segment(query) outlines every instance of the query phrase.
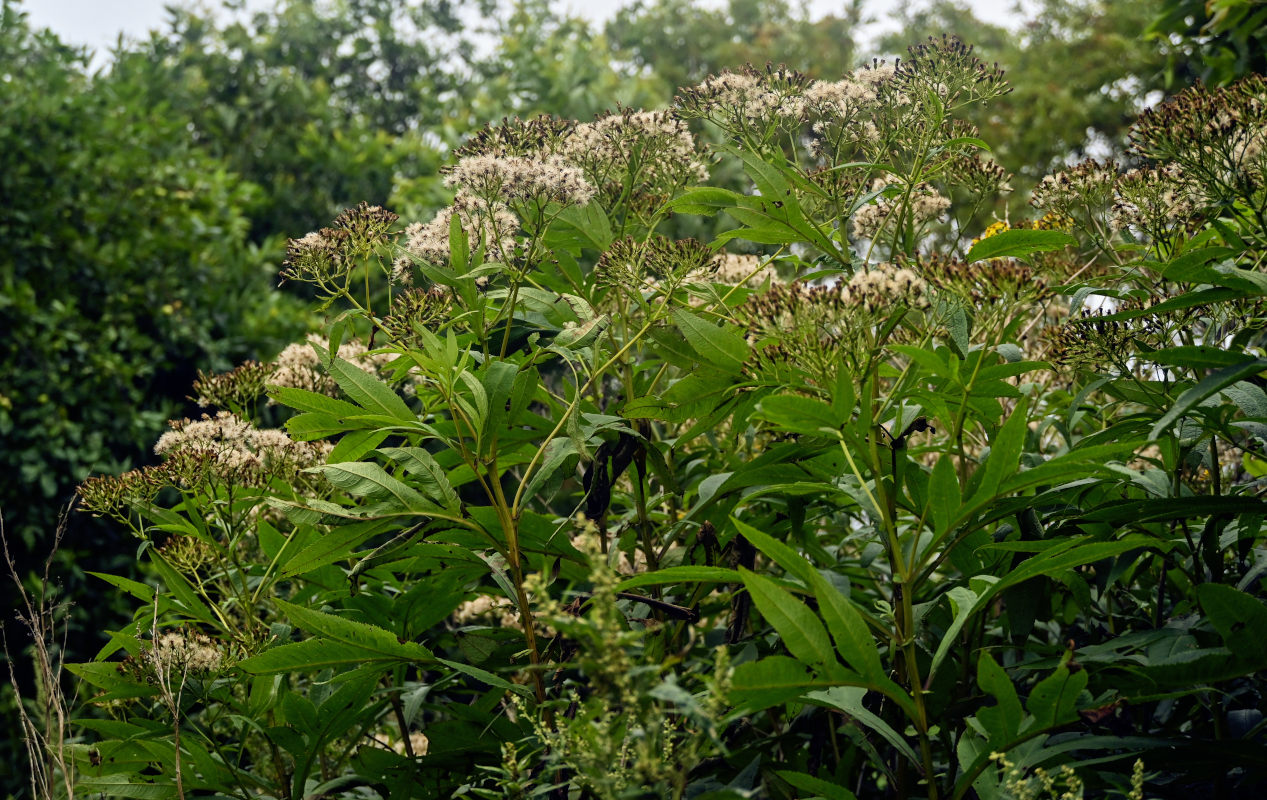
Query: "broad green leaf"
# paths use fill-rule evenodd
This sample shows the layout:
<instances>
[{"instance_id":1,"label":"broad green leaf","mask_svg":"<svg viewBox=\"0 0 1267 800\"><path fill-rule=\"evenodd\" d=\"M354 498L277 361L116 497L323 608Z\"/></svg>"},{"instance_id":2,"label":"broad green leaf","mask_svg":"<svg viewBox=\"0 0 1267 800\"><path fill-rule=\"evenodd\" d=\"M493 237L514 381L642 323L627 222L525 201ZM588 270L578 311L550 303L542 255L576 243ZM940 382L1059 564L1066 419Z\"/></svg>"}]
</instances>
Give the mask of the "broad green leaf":
<instances>
[{"instance_id":1,"label":"broad green leaf","mask_svg":"<svg viewBox=\"0 0 1267 800\"><path fill-rule=\"evenodd\" d=\"M135 800L164 800L177 797L177 787L172 782L140 782L126 774L107 774L98 776L80 777L75 781L75 789L85 795L99 795L105 797L120 797Z\"/></svg>"},{"instance_id":2,"label":"broad green leaf","mask_svg":"<svg viewBox=\"0 0 1267 800\"><path fill-rule=\"evenodd\" d=\"M408 485L390 475L378 464L371 462L348 462L347 463L320 465L306 470L324 475L330 483L354 496L375 499L391 499L400 510L416 511L421 514L441 510L436 504Z\"/></svg>"},{"instance_id":3,"label":"broad green leaf","mask_svg":"<svg viewBox=\"0 0 1267 800\"><path fill-rule=\"evenodd\" d=\"M1267 669L1267 606L1253 596L1224 585L1209 583L1204 583L1196 589L1201 606L1229 649L1238 656L1260 669Z\"/></svg>"},{"instance_id":4,"label":"broad green leaf","mask_svg":"<svg viewBox=\"0 0 1267 800\"><path fill-rule=\"evenodd\" d=\"M756 416L767 421L782 430L808 434L821 434L825 432L838 432L845 419L829 405L817 399L796 395L774 395L762 399Z\"/></svg>"},{"instance_id":5,"label":"broad green leaf","mask_svg":"<svg viewBox=\"0 0 1267 800\"><path fill-rule=\"evenodd\" d=\"M319 535L308 545L290 555L284 547L277 564L281 578L304 574L320 567L351 557L356 546L391 527L392 522L385 520L374 520L340 526Z\"/></svg>"},{"instance_id":6,"label":"broad green leaf","mask_svg":"<svg viewBox=\"0 0 1267 800\"><path fill-rule=\"evenodd\" d=\"M123 577L102 573L89 571L88 574L98 578L120 589L145 603L153 602L155 591L154 587Z\"/></svg>"},{"instance_id":7,"label":"broad green leaf","mask_svg":"<svg viewBox=\"0 0 1267 800\"><path fill-rule=\"evenodd\" d=\"M384 430L367 429L347 432L341 437L327 458L327 463L353 462L358 460L388 437L389 432Z\"/></svg>"},{"instance_id":8,"label":"broad green leaf","mask_svg":"<svg viewBox=\"0 0 1267 800\"><path fill-rule=\"evenodd\" d=\"M1016 405L1011 415L992 440L990 450L981 469L982 474L977 489L967 504L974 507L981 505L997 495L1001 483L1016 472L1020 457L1028 430L1028 402L1022 398Z\"/></svg>"},{"instance_id":9,"label":"broad green leaf","mask_svg":"<svg viewBox=\"0 0 1267 800\"><path fill-rule=\"evenodd\" d=\"M811 570L809 574L811 587L818 602L820 612L843 660L867 681L878 685L888 683L874 636L861 615L850 600L816 571Z\"/></svg>"},{"instance_id":10,"label":"broad green leaf","mask_svg":"<svg viewBox=\"0 0 1267 800\"><path fill-rule=\"evenodd\" d=\"M795 658L824 672L836 666L836 659L827 632L818 618L806 605L772 581L740 567L739 571L756 607L779 634L788 650Z\"/></svg>"},{"instance_id":11,"label":"broad green leaf","mask_svg":"<svg viewBox=\"0 0 1267 800\"><path fill-rule=\"evenodd\" d=\"M866 708L862 702L867 690L860 687L838 686L806 693L805 700L844 711L853 720L875 731L913 763L920 763L919 757L911 746L902 735L877 715Z\"/></svg>"},{"instance_id":12,"label":"broad green leaf","mask_svg":"<svg viewBox=\"0 0 1267 800\"><path fill-rule=\"evenodd\" d=\"M239 662L238 666L249 674L268 675L298 671L307 672L318 672L323 669L350 666L359 666L368 662L396 660L375 653L359 646L324 638L315 638L293 643L282 644Z\"/></svg>"},{"instance_id":13,"label":"broad green leaf","mask_svg":"<svg viewBox=\"0 0 1267 800\"><path fill-rule=\"evenodd\" d=\"M678 328L692 347L706 363L732 373L738 372L749 356L750 346L742 332L732 325L721 327L684 309L678 309L673 312L672 316Z\"/></svg>"},{"instance_id":14,"label":"broad green leaf","mask_svg":"<svg viewBox=\"0 0 1267 800\"><path fill-rule=\"evenodd\" d=\"M194 619L211 624L216 624L216 620L212 612L198 596L193 586L180 572L173 568L156 548L151 548L149 552L151 561L161 576L167 589L181 605L184 612Z\"/></svg>"},{"instance_id":15,"label":"broad green leaf","mask_svg":"<svg viewBox=\"0 0 1267 800\"><path fill-rule=\"evenodd\" d=\"M1250 362L1224 368L1207 376L1196 385L1183 392L1177 399L1171 409L1155 423L1150 434L1150 438L1158 438L1176 421L1213 394L1237 382L1257 375L1267 369L1267 359L1255 359Z\"/></svg>"},{"instance_id":16,"label":"broad green leaf","mask_svg":"<svg viewBox=\"0 0 1267 800\"><path fill-rule=\"evenodd\" d=\"M733 671L729 695L731 702L748 713L757 711L795 699L819 684L812 678L805 664L787 656L775 655L757 661L740 664Z\"/></svg>"},{"instance_id":17,"label":"broad green leaf","mask_svg":"<svg viewBox=\"0 0 1267 800\"><path fill-rule=\"evenodd\" d=\"M1147 360L1160 365L1196 369L1209 369L1235 366L1256 360L1253 356L1245 353L1205 346L1180 346L1150 352L1144 356Z\"/></svg>"},{"instance_id":18,"label":"broad green leaf","mask_svg":"<svg viewBox=\"0 0 1267 800\"><path fill-rule=\"evenodd\" d=\"M718 211L733 207L742 196L730 190L712 187L700 187L689 189L668 204L668 208L677 213L682 213L709 216L715 215Z\"/></svg>"},{"instance_id":19,"label":"broad green leaf","mask_svg":"<svg viewBox=\"0 0 1267 800\"><path fill-rule=\"evenodd\" d=\"M420 489L443 507L451 511L457 510L460 506L460 501L444 470L429 451L420 447L382 447L377 451L400 464L409 474L419 479Z\"/></svg>"},{"instance_id":20,"label":"broad green leaf","mask_svg":"<svg viewBox=\"0 0 1267 800\"><path fill-rule=\"evenodd\" d=\"M1077 707L1080 695L1085 688L1089 677L1086 670L1071 672L1067 666L1062 665L1057 670L1037 684L1030 693L1026 706L1033 718L1025 726L1025 730L1046 729L1077 720Z\"/></svg>"},{"instance_id":21,"label":"broad green leaf","mask_svg":"<svg viewBox=\"0 0 1267 800\"><path fill-rule=\"evenodd\" d=\"M815 571L812 566L803 556L787 545L733 516L731 520L738 530L753 546L780 566L787 574L795 577L808 585Z\"/></svg>"},{"instance_id":22,"label":"broad green leaf","mask_svg":"<svg viewBox=\"0 0 1267 800\"><path fill-rule=\"evenodd\" d=\"M297 388L281 386L270 386L267 392L268 396L285 406L304 412L310 412L338 417L358 416L365 413L364 409L346 401L330 397L327 395Z\"/></svg>"},{"instance_id":23,"label":"broad green leaf","mask_svg":"<svg viewBox=\"0 0 1267 800\"><path fill-rule=\"evenodd\" d=\"M296 415L287 420L285 426L287 433L294 439L302 441L311 441L323 439L342 433L350 429L346 418L337 417L329 414L310 412L305 412Z\"/></svg>"},{"instance_id":24,"label":"broad green leaf","mask_svg":"<svg viewBox=\"0 0 1267 800\"><path fill-rule=\"evenodd\" d=\"M929 481L929 508L934 525L935 532L940 535L947 532L952 521L956 518L962 501L957 473L949 455L942 454L938 458Z\"/></svg>"},{"instance_id":25,"label":"broad green leaf","mask_svg":"<svg viewBox=\"0 0 1267 800\"><path fill-rule=\"evenodd\" d=\"M1007 257L1022 257L1038 252L1052 251L1076 244L1076 239L1071 235L1062 231L1044 230L1015 229L1002 232L979 241L971 249L965 258L969 264L984 260Z\"/></svg>"},{"instance_id":26,"label":"broad green leaf","mask_svg":"<svg viewBox=\"0 0 1267 800\"><path fill-rule=\"evenodd\" d=\"M946 596L952 611L952 622L943 635L931 661L926 681L930 682L944 659L948 655L950 648L957 644L959 634L971 614L977 599L977 594L967 587L958 586L949 590Z\"/></svg>"},{"instance_id":27,"label":"broad green leaf","mask_svg":"<svg viewBox=\"0 0 1267 800\"><path fill-rule=\"evenodd\" d=\"M995 698L995 705L979 709L976 716L989 735L989 741L992 746L1001 749L1016 739L1025 715L1015 688L1010 678L987 651L982 650L978 658L977 683L983 691Z\"/></svg>"},{"instance_id":28,"label":"broad green leaf","mask_svg":"<svg viewBox=\"0 0 1267 800\"><path fill-rule=\"evenodd\" d=\"M400 397L388 386L376 377L345 360L336 357L330 360L330 374L342 390L351 400L373 413L383 414L401 421L415 422L417 418Z\"/></svg>"},{"instance_id":29,"label":"broad green leaf","mask_svg":"<svg viewBox=\"0 0 1267 800\"><path fill-rule=\"evenodd\" d=\"M379 627L329 614L279 600L275 601L288 620L301 629L359 649L380 658L422 662L434 661L434 657L427 648L413 642L402 642L391 632Z\"/></svg>"},{"instance_id":30,"label":"broad green leaf","mask_svg":"<svg viewBox=\"0 0 1267 800\"><path fill-rule=\"evenodd\" d=\"M467 664L443 659L437 659L439 663L444 665L454 670L475 678L488 685L528 697L533 693L526 685L512 683L484 669Z\"/></svg>"}]
</instances>

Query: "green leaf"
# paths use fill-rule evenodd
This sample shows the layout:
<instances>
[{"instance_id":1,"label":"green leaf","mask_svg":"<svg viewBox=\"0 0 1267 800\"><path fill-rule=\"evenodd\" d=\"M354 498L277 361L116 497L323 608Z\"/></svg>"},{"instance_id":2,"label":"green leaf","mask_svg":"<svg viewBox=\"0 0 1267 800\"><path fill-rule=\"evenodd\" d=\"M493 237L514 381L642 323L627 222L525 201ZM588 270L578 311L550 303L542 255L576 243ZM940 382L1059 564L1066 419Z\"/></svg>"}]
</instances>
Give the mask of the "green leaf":
<instances>
[{"instance_id":1,"label":"green leaf","mask_svg":"<svg viewBox=\"0 0 1267 800\"><path fill-rule=\"evenodd\" d=\"M1033 688L1027 701L1026 706L1033 718L1024 728L1028 730L1037 729L1041 730L1076 721L1078 700L1088 681L1089 676L1086 670L1079 670L1071 673L1067 666L1063 665Z\"/></svg>"},{"instance_id":2,"label":"green leaf","mask_svg":"<svg viewBox=\"0 0 1267 800\"><path fill-rule=\"evenodd\" d=\"M743 663L736 667L732 675L729 697L732 703L750 713L795 699L807 690L819 685L812 677L804 664L788 656L775 655L753 662Z\"/></svg>"},{"instance_id":3,"label":"green leaf","mask_svg":"<svg viewBox=\"0 0 1267 800\"><path fill-rule=\"evenodd\" d=\"M684 309L676 309L672 315L677 327L692 347L706 363L732 373L737 373L748 358L750 347L743 333L732 325L719 326L703 319Z\"/></svg>"},{"instance_id":4,"label":"green leaf","mask_svg":"<svg viewBox=\"0 0 1267 800\"><path fill-rule=\"evenodd\" d=\"M441 510L436 504L408 485L388 474L380 465L370 462L348 462L346 463L321 465L304 470L324 475L336 487L354 496L375 499L393 499L399 509L425 513Z\"/></svg>"},{"instance_id":5,"label":"green leaf","mask_svg":"<svg viewBox=\"0 0 1267 800\"><path fill-rule=\"evenodd\" d=\"M1267 359L1256 359L1252 361L1224 368L1207 376L1196 385L1183 392L1169 411L1155 423L1150 434L1150 438L1157 439L1177 420L1213 394L1239 381L1257 375L1267 369Z\"/></svg>"},{"instance_id":6,"label":"green leaf","mask_svg":"<svg viewBox=\"0 0 1267 800\"><path fill-rule=\"evenodd\" d=\"M389 432L384 430L367 429L345 433L339 440L327 458L327 462L332 464L336 463L357 461L388 437Z\"/></svg>"},{"instance_id":7,"label":"green leaf","mask_svg":"<svg viewBox=\"0 0 1267 800\"><path fill-rule=\"evenodd\" d=\"M741 576L735 570L719 567L682 565L664 568L656 571L643 573L624 579L618 584L617 589L621 591L648 586L698 582L703 583L741 583Z\"/></svg>"},{"instance_id":8,"label":"green leaf","mask_svg":"<svg viewBox=\"0 0 1267 800\"><path fill-rule=\"evenodd\" d=\"M1028 402L1022 398L1017 403L1011 415L992 440L990 450L981 469L982 474L977 488L967 505L974 507L983 504L996 496L1003 480L1016 472L1020 457L1028 430Z\"/></svg>"},{"instance_id":9,"label":"green leaf","mask_svg":"<svg viewBox=\"0 0 1267 800\"><path fill-rule=\"evenodd\" d=\"M789 575L793 576L808 585L814 572L812 565L800 554L786 544L732 516L731 521L739 532L758 550L775 562Z\"/></svg>"},{"instance_id":10,"label":"green leaf","mask_svg":"<svg viewBox=\"0 0 1267 800\"><path fill-rule=\"evenodd\" d=\"M1196 369L1206 369L1235 366L1254 361L1254 357L1245 353L1205 346L1181 346L1151 352L1143 356L1148 360L1160 365Z\"/></svg>"},{"instance_id":11,"label":"green leaf","mask_svg":"<svg viewBox=\"0 0 1267 800\"><path fill-rule=\"evenodd\" d=\"M269 386L267 395L281 404L299 411L330 415L336 417L345 417L362 415L365 410L354 404L319 393L291 387L277 386Z\"/></svg>"},{"instance_id":12,"label":"green leaf","mask_svg":"<svg viewBox=\"0 0 1267 800\"><path fill-rule=\"evenodd\" d=\"M935 532L939 535L947 533L951 523L956 517L962 501L960 488L955 468L950 457L944 454L939 456L933 469L929 484L929 508L934 525Z\"/></svg>"},{"instance_id":13,"label":"green leaf","mask_svg":"<svg viewBox=\"0 0 1267 800\"><path fill-rule=\"evenodd\" d=\"M839 431L844 422L844 417L829 405L817 399L796 395L785 395L768 396L762 399L756 415L758 419L763 419L780 429L798 433L809 434L835 433Z\"/></svg>"},{"instance_id":14,"label":"green leaf","mask_svg":"<svg viewBox=\"0 0 1267 800\"><path fill-rule=\"evenodd\" d=\"M419 479L420 489L443 507L453 512L460 508L460 501L445 472L430 452L420 447L379 447L378 452L400 464L409 474Z\"/></svg>"},{"instance_id":15,"label":"green leaf","mask_svg":"<svg viewBox=\"0 0 1267 800\"><path fill-rule=\"evenodd\" d=\"M401 421L416 422L417 418L400 397L388 386L376 377L345 360L336 357L330 360L330 374L346 395L353 401L371 412L388 416Z\"/></svg>"},{"instance_id":16,"label":"green leaf","mask_svg":"<svg viewBox=\"0 0 1267 800\"><path fill-rule=\"evenodd\" d=\"M668 207L672 212L709 216L713 216L719 211L736 205L741 195L726 189L711 187L700 187L687 190L669 203Z\"/></svg>"},{"instance_id":17,"label":"green leaf","mask_svg":"<svg viewBox=\"0 0 1267 800\"><path fill-rule=\"evenodd\" d=\"M809 692L805 696L805 700L843 711L855 721L877 732L913 763L920 763L920 758L903 736L882 719L864 706L862 702L867 690L860 687L839 686L823 690Z\"/></svg>"},{"instance_id":18,"label":"green leaf","mask_svg":"<svg viewBox=\"0 0 1267 800\"><path fill-rule=\"evenodd\" d=\"M395 659L414 662L433 662L435 658L428 649L414 642L402 642L391 632L379 627L314 610L278 599L276 602L288 620L301 629L362 650L381 659Z\"/></svg>"},{"instance_id":19,"label":"green leaf","mask_svg":"<svg viewBox=\"0 0 1267 800\"><path fill-rule=\"evenodd\" d=\"M298 671L307 672L318 672L324 669L348 666L359 666L368 662L388 660L377 656L361 647L329 639L315 638L293 643L286 643L239 662L238 666L246 672L255 675L268 675Z\"/></svg>"},{"instance_id":20,"label":"green leaf","mask_svg":"<svg viewBox=\"0 0 1267 800\"><path fill-rule=\"evenodd\" d=\"M812 665L822 671L829 671L836 666L836 659L826 630L815 614L802 602L770 580L740 567L739 572L755 606L780 635L789 652L800 661Z\"/></svg>"},{"instance_id":21,"label":"green leaf","mask_svg":"<svg viewBox=\"0 0 1267 800\"><path fill-rule=\"evenodd\" d=\"M92 777L80 777L75 784L75 789L87 795L100 795L104 797L121 797L136 800L164 800L177 797L177 790L174 783L164 782L145 783L134 781L128 774L108 774Z\"/></svg>"},{"instance_id":22,"label":"green leaf","mask_svg":"<svg viewBox=\"0 0 1267 800\"><path fill-rule=\"evenodd\" d=\"M1044 230L1015 229L1005 231L981 240L970 250L966 257L966 261L971 264L983 260L1006 257L1022 257L1038 252L1057 250L1076 244L1076 239L1071 235L1062 231Z\"/></svg>"},{"instance_id":23,"label":"green leaf","mask_svg":"<svg viewBox=\"0 0 1267 800\"><path fill-rule=\"evenodd\" d=\"M804 773L776 769L775 774L791 786L802 791L831 800L856 800L856 796L848 789L840 785L814 777Z\"/></svg>"},{"instance_id":24,"label":"green leaf","mask_svg":"<svg viewBox=\"0 0 1267 800\"><path fill-rule=\"evenodd\" d=\"M878 685L890 683L884 671L876 642L864 619L853 603L819 573L813 569L810 573L810 584L818 601L820 613L836 645L837 651L843 660L868 682Z\"/></svg>"},{"instance_id":25,"label":"green leaf","mask_svg":"<svg viewBox=\"0 0 1267 800\"><path fill-rule=\"evenodd\" d=\"M982 650L978 658L977 682L982 690L996 699L995 706L983 707L977 711L976 718L986 730L992 747L1001 748L1017 739L1025 715L1015 688L1010 678L987 651Z\"/></svg>"},{"instance_id":26,"label":"green leaf","mask_svg":"<svg viewBox=\"0 0 1267 800\"><path fill-rule=\"evenodd\" d=\"M327 533L319 534L312 543L299 550L291 556L284 549L278 559L278 568L283 578L301 575L323 566L351 557L353 553L353 549L368 539L388 529L392 523L388 520L373 520L340 526Z\"/></svg>"},{"instance_id":27,"label":"green leaf","mask_svg":"<svg viewBox=\"0 0 1267 800\"><path fill-rule=\"evenodd\" d=\"M953 615L951 624L941 636L941 640L934 654L928 672L926 683L930 683L940 664L948 654L951 647L957 643L959 634L971 614L978 596L969 588L960 586L950 589L946 596L950 604Z\"/></svg>"},{"instance_id":28,"label":"green leaf","mask_svg":"<svg viewBox=\"0 0 1267 800\"><path fill-rule=\"evenodd\" d=\"M1202 608L1230 650L1239 657L1261 669L1267 668L1267 611L1267 607L1255 597L1228 586L1206 582L1196 589Z\"/></svg>"},{"instance_id":29,"label":"green leaf","mask_svg":"<svg viewBox=\"0 0 1267 800\"><path fill-rule=\"evenodd\" d=\"M476 679L488 685L528 697L532 696L531 690L525 685L512 683L484 669L459 662L442 659L437 659L439 663Z\"/></svg>"}]
</instances>

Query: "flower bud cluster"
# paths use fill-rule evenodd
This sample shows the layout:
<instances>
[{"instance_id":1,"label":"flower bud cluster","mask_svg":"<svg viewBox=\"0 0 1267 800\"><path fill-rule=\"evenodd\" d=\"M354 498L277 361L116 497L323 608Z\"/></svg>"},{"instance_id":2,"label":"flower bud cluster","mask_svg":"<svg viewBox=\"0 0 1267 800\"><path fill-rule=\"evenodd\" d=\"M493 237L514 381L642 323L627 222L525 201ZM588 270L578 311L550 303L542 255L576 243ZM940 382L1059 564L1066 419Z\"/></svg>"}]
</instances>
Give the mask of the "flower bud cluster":
<instances>
[{"instance_id":1,"label":"flower bud cluster","mask_svg":"<svg viewBox=\"0 0 1267 800\"><path fill-rule=\"evenodd\" d=\"M853 235L860 239L869 239L877 237L886 227L896 211L901 209L902 195L892 197L879 196L870 204L859 209L855 214L853 220ZM939 193L928 184L924 183L914 187L908 198L909 206L906 219L917 228L943 216L950 208L950 200Z\"/></svg>"},{"instance_id":2,"label":"flower bud cluster","mask_svg":"<svg viewBox=\"0 0 1267 800\"><path fill-rule=\"evenodd\" d=\"M1157 108L1143 111L1130 132L1131 148L1135 154L1159 164L1174 164L1181 168L1199 205L1221 206L1239 200L1249 201L1265 188L1264 176L1267 172L1267 155L1264 151L1264 139L1267 135L1267 77L1251 75L1231 85L1214 89L1198 85L1181 92Z\"/></svg>"},{"instance_id":3,"label":"flower bud cluster","mask_svg":"<svg viewBox=\"0 0 1267 800\"><path fill-rule=\"evenodd\" d=\"M1102 164L1094 159L1087 159L1066 170L1044 177L1034 189L1030 204L1036 208L1071 217L1084 208L1096 210L1106 207L1112 200L1117 178L1117 169L1109 164Z\"/></svg>"},{"instance_id":4,"label":"flower bud cluster","mask_svg":"<svg viewBox=\"0 0 1267 800\"><path fill-rule=\"evenodd\" d=\"M1157 168L1134 169L1120 176L1115 187L1116 192L1109 220L1117 230L1132 228L1145 232L1155 240L1165 239L1177 229L1181 229L1193 219L1197 209L1192 200L1189 184L1181 167L1174 163Z\"/></svg>"}]
</instances>

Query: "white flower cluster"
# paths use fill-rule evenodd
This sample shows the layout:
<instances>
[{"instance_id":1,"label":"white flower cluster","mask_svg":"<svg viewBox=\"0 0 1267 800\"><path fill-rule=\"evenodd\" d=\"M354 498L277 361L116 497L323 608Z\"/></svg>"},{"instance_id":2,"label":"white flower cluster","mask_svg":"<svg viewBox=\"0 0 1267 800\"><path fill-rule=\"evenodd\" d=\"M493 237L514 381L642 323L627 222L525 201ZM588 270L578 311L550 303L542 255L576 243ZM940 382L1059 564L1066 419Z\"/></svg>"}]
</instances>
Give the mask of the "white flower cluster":
<instances>
[{"instance_id":1,"label":"white flower cluster","mask_svg":"<svg viewBox=\"0 0 1267 800\"><path fill-rule=\"evenodd\" d=\"M805 90L804 98L808 108L817 115L833 117L849 117L858 111L861 106L875 101L877 95L873 83L854 80L850 76L834 82L816 81Z\"/></svg>"},{"instance_id":2,"label":"white flower cluster","mask_svg":"<svg viewBox=\"0 0 1267 800\"><path fill-rule=\"evenodd\" d=\"M296 442L279 429L257 429L248 422L227 411L220 411L214 417L204 414L200 420L174 420L168 423L172 428L160 437L154 448L156 455L170 456L183 451L196 451L210 454L219 470L227 471L297 470L323 462L332 448L329 442Z\"/></svg>"},{"instance_id":3,"label":"white flower cluster","mask_svg":"<svg viewBox=\"0 0 1267 800\"><path fill-rule=\"evenodd\" d=\"M773 116L788 120L798 121L803 117L806 107L805 99L797 94L777 91L771 87L771 78L779 78L778 74L766 76L753 72L723 72L719 75L711 76L691 91L694 100L705 115L737 119L760 125Z\"/></svg>"},{"instance_id":4,"label":"white flower cluster","mask_svg":"<svg viewBox=\"0 0 1267 800\"><path fill-rule=\"evenodd\" d=\"M467 625L480 622L495 621L502 627L518 629L522 628L518 608L507 598L482 595L458 605L452 616L454 622L460 625Z\"/></svg>"},{"instance_id":5,"label":"white flower cluster","mask_svg":"<svg viewBox=\"0 0 1267 800\"><path fill-rule=\"evenodd\" d=\"M593 182L600 185L612 181L620 181L636 159L642 183L666 182L675 185L708 179L708 169L697 157L695 140L685 122L664 111L643 111L610 114L576 126L563 142L562 155L570 162L582 168Z\"/></svg>"},{"instance_id":6,"label":"white flower cluster","mask_svg":"<svg viewBox=\"0 0 1267 800\"><path fill-rule=\"evenodd\" d=\"M501 201L540 202L550 200L566 205L584 205L595 195L595 188L587 181L579 168L568 164L560 156L552 155L532 158L521 156L500 156L489 154L465 156L450 171L445 180L446 185L458 187L490 203Z\"/></svg>"},{"instance_id":7,"label":"white flower cluster","mask_svg":"<svg viewBox=\"0 0 1267 800\"><path fill-rule=\"evenodd\" d=\"M160 674L218 671L223 663L223 654L210 637L202 633L183 631L164 631L154 640L153 645L142 652L142 660Z\"/></svg>"},{"instance_id":8,"label":"white flower cluster","mask_svg":"<svg viewBox=\"0 0 1267 800\"><path fill-rule=\"evenodd\" d=\"M296 388L332 396L338 396L338 388L335 381L320 371L320 361L313 345L325 352L329 350L329 341L317 334L309 334L305 342L291 344L280 353L274 363L274 370L266 381L268 385ZM389 353L370 354L364 344L354 339L340 345L337 353L338 357L368 371L374 371L383 366L395 356Z\"/></svg>"},{"instance_id":9,"label":"white flower cluster","mask_svg":"<svg viewBox=\"0 0 1267 800\"><path fill-rule=\"evenodd\" d=\"M842 291L842 298L848 304L874 312L898 306L917 309L927 308L930 304L926 282L909 268L898 268L889 263L882 263L873 268L855 273Z\"/></svg>"},{"instance_id":10,"label":"white flower cluster","mask_svg":"<svg viewBox=\"0 0 1267 800\"><path fill-rule=\"evenodd\" d=\"M853 219L853 234L858 239L872 239L883 229L891 215L899 208L900 196L892 198L879 197L871 204L863 207L856 212ZM909 199L909 210L910 220L917 226L939 219L950 208L951 202L927 184L919 184L911 193Z\"/></svg>"},{"instance_id":11,"label":"white flower cluster","mask_svg":"<svg viewBox=\"0 0 1267 800\"><path fill-rule=\"evenodd\" d=\"M1093 159L1088 159L1065 170L1043 178L1035 188L1030 202L1033 207L1068 215L1082 205L1097 208L1110 202L1118 176L1116 168L1111 165L1103 165Z\"/></svg>"},{"instance_id":12,"label":"white flower cluster","mask_svg":"<svg viewBox=\"0 0 1267 800\"><path fill-rule=\"evenodd\" d=\"M696 272L691 277L696 280L706 280L731 285L742 285L752 288L759 288L767 283L774 284L782 282L777 272L769 265L762 267L762 257L756 255L744 254L720 253L715 257L710 267Z\"/></svg>"},{"instance_id":13,"label":"white flower cluster","mask_svg":"<svg viewBox=\"0 0 1267 800\"><path fill-rule=\"evenodd\" d=\"M412 283L412 265L418 261L434 265L448 264L450 253L450 234L452 217L457 215L473 249L483 244L486 257L491 260L503 260L512 252L515 245L515 236L519 230L519 220L503 202L490 203L463 190L455 197L454 204L439 211L429 223L412 223L405 230L404 254L394 262L393 280L399 283Z\"/></svg>"}]
</instances>

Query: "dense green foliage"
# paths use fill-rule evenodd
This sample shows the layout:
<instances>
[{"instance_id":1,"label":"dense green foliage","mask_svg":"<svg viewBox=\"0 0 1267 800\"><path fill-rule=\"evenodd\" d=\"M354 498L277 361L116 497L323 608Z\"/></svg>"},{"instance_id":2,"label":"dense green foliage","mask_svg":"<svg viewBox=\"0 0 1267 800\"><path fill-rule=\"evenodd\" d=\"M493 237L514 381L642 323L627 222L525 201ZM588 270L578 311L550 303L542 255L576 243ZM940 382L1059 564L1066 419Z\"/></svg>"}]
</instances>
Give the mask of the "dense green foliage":
<instances>
[{"instance_id":1,"label":"dense green foliage","mask_svg":"<svg viewBox=\"0 0 1267 800\"><path fill-rule=\"evenodd\" d=\"M179 421L157 444L163 464L83 484L84 507L133 531L158 587L103 575L139 605L97 660L68 667L112 718L77 717L86 739L38 753L37 785L132 795L476 797L821 797L1258 796L1264 786L1262 694L1267 651L1249 632L1266 623L1262 435L1267 429L1260 252L1267 242L1267 80L1186 92L1131 126L1135 172L1085 161L1039 183L1033 221L964 230L1007 180L963 116L1006 95L1006 82L955 39L931 39L893 67L862 68L835 82L772 69L729 72L682 92L670 112L620 112L586 123L512 120L471 137L446 169L455 204L421 224L364 203L288 245L286 278L311 284L337 321L267 365L247 365L197 386L216 416ZM720 216L726 230L710 244L660 235L673 215ZM707 163L731 162L750 181L744 192L709 185ZM704 153L687 123L708 127L717 141ZM290 410L283 430L265 427L264 411ZM766 249L762 256L727 253L738 241Z\"/></svg>"},{"instance_id":2,"label":"dense green foliage","mask_svg":"<svg viewBox=\"0 0 1267 800\"><path fill-rule=\"evenodd\" d=\"M1217 2L1194 28L1183 5L1047 0L1020 34L978 20L952 2L902 7L881 52L932 36L900 61L858 70L858 3L820 20L780 3L634 2L599 34L540 0L482 7L478 31L448 2L290 0L269 13L229 16L174 9L169 24L90 75L85 55L38 31L6 0L0 27L0 331L0 504L23 563L77 483L96 552L72 537L51 586L34 587L36 689L23 707L35 795L298 797L1036 797L1057 794L1258 797L1264 789L1263 648L1248 632L1264 625L1267 410L1263 334L1267 85L1256 77L1217 91L1191 91L1136 119L1167 81L1201 73L1227 85L1262 61L1253 4ZM99 617L123 604L135 612L60 648L37 605L67 592ZM1087 152L1110 153L1138 171L1092 162L1061 168ZM1151 19L1166 47L1137 35Z\"/></svg>"}]
</instances>

